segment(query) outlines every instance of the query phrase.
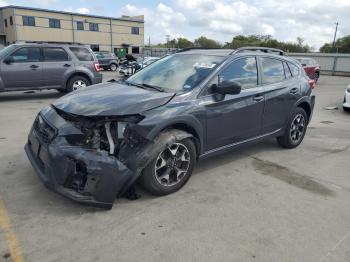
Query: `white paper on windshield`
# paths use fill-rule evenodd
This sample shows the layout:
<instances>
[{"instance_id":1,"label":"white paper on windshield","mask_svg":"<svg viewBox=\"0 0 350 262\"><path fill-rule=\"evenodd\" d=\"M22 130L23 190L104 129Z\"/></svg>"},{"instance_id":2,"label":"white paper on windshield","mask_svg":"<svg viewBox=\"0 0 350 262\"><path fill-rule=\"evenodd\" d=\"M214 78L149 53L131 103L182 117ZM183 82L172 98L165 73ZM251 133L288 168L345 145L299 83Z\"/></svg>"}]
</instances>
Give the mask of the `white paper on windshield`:
<instances>
[{"instance_id":1,"label":"white paper on windshield","mask_svg":"<svg viewBox=\"0 0 350 262\"><path fill-rule=\"evenodd\" d=\"M215 67L216 65L217 64L209 63L204 63L196 62L193 66L193 67L198 68L204 68L211 69Z\"/></svg>"}]
</instances>

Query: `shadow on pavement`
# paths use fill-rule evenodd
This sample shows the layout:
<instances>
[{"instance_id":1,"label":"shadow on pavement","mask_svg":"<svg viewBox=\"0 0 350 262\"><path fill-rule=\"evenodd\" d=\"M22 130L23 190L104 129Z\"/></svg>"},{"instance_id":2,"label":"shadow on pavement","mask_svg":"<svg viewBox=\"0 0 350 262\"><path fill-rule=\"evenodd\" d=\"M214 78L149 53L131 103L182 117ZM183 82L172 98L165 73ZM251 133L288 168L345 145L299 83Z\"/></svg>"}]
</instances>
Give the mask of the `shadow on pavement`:
<instances>
[{"instance_id":1,"label":"shadow on pavement","mask_svg":"<svg viewBox=\"0 0 350 262\"><path fill-rule=\"evenodd\" d=\"M53 99L57 99L64 95L64 94L59 92L55 90L47 90L43 91L24 91L10 92L6 92L0 93L0 102L12 101L27 100Z\"/></svg>"}]
</instances>

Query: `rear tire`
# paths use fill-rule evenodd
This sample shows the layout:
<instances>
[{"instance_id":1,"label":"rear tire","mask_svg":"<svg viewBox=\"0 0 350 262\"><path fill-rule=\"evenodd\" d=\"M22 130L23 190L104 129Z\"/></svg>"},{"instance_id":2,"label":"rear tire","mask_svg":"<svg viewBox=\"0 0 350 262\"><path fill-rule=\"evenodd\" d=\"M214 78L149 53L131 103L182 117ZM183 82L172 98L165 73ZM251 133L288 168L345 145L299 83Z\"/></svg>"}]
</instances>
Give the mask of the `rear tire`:
<instances>
[{"instance_id":1,"label":"rear tire","mask_svg":"<svg viewBox=\"0 0 350 262\"><path fill-rule=\"evenodd\" d=\"M194 142L189 138L187 138L179 141L177 140L172 144L168 146L164 146L153 160L146 166L140 179L140 182L143 187L152 194L159 196L171 194L177 191L186 184L192 174L196 160L196 150Z\"/></svg>"},{"instance_id":2,"label":"rear tire","mask_svg":"<svg viewBox=\"0 0 350 262\"><path fill-rule=\"evenodd\" d=\"M287 123L285 129L285 133L281 136L276 138L280 146L284 148L290 148L288 149L294 148L300 145L303 140L306 133L308 122L308 118L307 114L303 108L297 107L293 112Z\"/></svg>"},{"instance_id":3,"label":"rear tire","mask_svg":"<svg viewBox=\"0 0 350 262\"><path fill-rule=\"evenodd\" d=\"M111 71L115 72L116 71L118 67L117 64L113 63L112 63L109 68Z\"/></svg>"},{"instance_id":4,"label":"rear tire","mask_svg":"<svg viewBox=\"0 0 350 262\"><path fill-rule=\"evenodd\" d=\"M70 78L67 84L66 91L67 93L84 88L90 85L90 81L85 77L80 75L78 75Z\"/></svg>"}]
</instances>

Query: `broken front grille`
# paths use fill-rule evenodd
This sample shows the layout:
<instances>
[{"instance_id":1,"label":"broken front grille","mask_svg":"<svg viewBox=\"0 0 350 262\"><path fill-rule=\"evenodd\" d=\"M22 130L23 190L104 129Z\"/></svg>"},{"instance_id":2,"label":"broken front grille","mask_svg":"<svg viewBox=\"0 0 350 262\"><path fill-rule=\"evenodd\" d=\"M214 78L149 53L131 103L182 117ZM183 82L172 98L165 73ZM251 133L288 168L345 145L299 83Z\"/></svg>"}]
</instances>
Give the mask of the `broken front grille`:
<instances>
[{"instance_id":1,"label":"broken front grille","mask_svg":"<svg viewBox=\"0 0 350 262\"><path fill-rule=\"evenodd\" d=\"M42 142L47 143L48 143L54 138L56 134L56 130L52 127L51 127L39 114L34 123L34 129L38 137Z\"/></svg>"}]
</instances>

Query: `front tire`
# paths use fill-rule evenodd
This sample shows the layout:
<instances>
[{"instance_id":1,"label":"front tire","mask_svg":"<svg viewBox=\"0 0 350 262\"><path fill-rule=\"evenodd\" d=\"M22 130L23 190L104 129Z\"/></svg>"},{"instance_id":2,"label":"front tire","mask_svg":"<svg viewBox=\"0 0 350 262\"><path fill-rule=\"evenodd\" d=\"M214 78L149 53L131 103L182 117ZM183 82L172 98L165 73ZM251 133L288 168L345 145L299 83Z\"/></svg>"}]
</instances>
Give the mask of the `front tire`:
<instances>
[{"instance_id":1,"label":"front tire","mask_svg":"<svg viewBox=\"0 0 350 262\"><path fill-rule=\"evenodd\" d=\"M186 184L192 174L196 160L196 149L192 139L190 137L179 141L177 140L173 142L173 143L162 148L157 155L146 167L143 171L140 181L142 186L153 195L157 195L159 196L171 194L177 191Z\"/></svg>"},{"instance_id":2,"label":"front tire","mask_svg":"<svg viewBox=\"0 0 350 262\"><path fill-rule=\"evenodd\" d=\"M300 145L303 140L306 133L308 122L308 117L304 109L299 107L297 107L293 112L286 125L284 135L277 137L277 140L280 146L291 149L296 147Z\"/></svg>"}]
</instances>

